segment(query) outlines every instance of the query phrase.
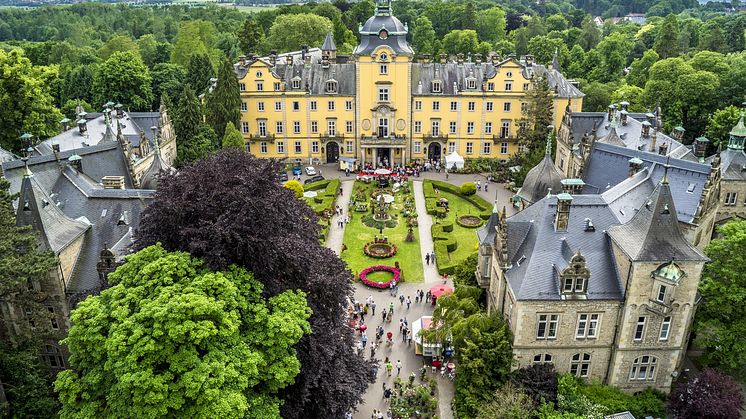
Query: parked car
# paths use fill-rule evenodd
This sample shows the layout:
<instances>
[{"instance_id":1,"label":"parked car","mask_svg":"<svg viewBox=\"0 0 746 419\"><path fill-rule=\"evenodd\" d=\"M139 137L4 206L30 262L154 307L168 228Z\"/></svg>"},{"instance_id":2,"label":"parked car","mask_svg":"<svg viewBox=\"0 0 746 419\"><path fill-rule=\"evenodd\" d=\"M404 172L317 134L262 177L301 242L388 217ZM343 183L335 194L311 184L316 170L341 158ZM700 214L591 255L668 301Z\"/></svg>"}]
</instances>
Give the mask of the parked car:
<instances>
[{"instance_id":1,"label":"parked car","mask_svg":"<svg viewBox=\"0 0 746 419\"><path fill-rule=\"evenodd\" d=\"M302 170L301 166L295 166L292 168L292 172L293 176L299 176L302 174Z\"/></svg>"},{"instance_id":2,"label":"parked car","mask_svg":"<svg viewBox=\"0 0 746 419\"><path fill-rule=\"evenodd\" d=\"M305 168L306 175L310 176L314 176L318 174L317 173L314 167L310 166L309 166Z\"/></svg>"},{"instance_id":3,"label":"parked car","mask_svg":"<svg viewBox=\"0 0 746 419\"><path fill-rule=\"evenodd\" d=\"M279 174L279 178L281 182L285 182L288 181L288 176L287 172L283 172Z\"/></svg>"},{"instance_id":4,"label":"parked car","mask_svg":"<svg viewBox=\"0 0 746 419\"><path fill-rule=\"evenodd\" d=\"M323 176L319 175L306 179L303 184L307 184L319 181L325 180L325 178Z\"/></svg>"}]
</instances>

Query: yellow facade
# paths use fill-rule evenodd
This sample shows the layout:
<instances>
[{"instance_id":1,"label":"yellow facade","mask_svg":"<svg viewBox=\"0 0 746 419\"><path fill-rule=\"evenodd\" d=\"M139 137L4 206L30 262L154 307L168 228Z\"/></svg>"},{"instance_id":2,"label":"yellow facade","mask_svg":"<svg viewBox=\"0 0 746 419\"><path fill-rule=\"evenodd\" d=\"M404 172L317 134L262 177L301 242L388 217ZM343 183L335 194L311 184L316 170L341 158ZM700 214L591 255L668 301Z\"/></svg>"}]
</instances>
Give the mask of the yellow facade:
<instances>
[{"instance_id":1,"label":"yellow facade","mask_svg":"<svg viewBox=\"0 0 746 419\"><path fill-rule=\"evenodd\" d=\"M505 160L519 151L516 136L531 79L538 73L546 74L555 89L554 111L555 127L559 126L568 102L575 111L582 107L582 94L556 70L534 64L530 56L519 61L511 57L501 59L494 57L482 63L481 59L448 61L443 57L436 63L424 57L416 64L405 40L406 26L391 16L387 5L379 3L376 14L361 29L361 43L346 61L338 58L329 37L321 50L321 59L309 51L300 56L286 55L282 65L276 56L265 59L242 60L236 67L241 88L242 114L241 128L250 152L256 156L325 163L335 162L340 157L356 158L359 163L376 163L388 166L433 160L443 161L445 156L455 151L465 158L497 158Z\"/></svg>"}]
</instances>

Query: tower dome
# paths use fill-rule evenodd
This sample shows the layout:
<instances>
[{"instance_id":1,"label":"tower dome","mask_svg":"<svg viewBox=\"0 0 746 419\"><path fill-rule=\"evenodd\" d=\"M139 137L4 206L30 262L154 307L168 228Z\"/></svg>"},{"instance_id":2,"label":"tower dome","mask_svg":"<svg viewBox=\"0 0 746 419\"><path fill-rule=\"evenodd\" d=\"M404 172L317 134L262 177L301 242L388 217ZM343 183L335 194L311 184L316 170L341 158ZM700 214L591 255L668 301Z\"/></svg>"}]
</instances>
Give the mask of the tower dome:
<instances>
[{"instance_id":1,"label":"tower dome","mask_svg":"<svg viewBox=\"0 0 746 419\"><path fill-rule=\"evenodd\" d=\"M547 140L547 144L544 158L527 173L522 186L516 194L527 206L539 201L547 195L551 191L559 192L562 188L563 173L555 166L551 156L551 136Z\"/></svg>"},{"instance_id":2,"label":"tower dome","mask_svg":"<svg viewBox=\"0 0 746 419\"><path fill-rule=\"evenodd\" d=\"M360 44L354 49L353 55L359 55L371 54L380 46L387 46L392 49L394 53L409 56L413 56L413 51L406 41L406 36L409 28L398 19L392 15L390 0L378 0L376 3L376 13L366 21L359 29L360 38Z\"/></svg>"}]
</instances>

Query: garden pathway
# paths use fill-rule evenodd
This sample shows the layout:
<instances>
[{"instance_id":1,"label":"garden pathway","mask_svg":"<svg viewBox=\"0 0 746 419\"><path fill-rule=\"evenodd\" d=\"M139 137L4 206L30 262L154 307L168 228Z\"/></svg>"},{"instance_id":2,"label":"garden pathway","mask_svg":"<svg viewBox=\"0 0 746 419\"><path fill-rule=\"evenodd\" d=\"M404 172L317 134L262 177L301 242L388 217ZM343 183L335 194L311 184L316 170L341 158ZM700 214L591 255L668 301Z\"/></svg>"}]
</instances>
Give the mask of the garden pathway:
<instances>
[{"instance_id":1,"label":"garden pathway","mask_svg":"<svg viewBox=\"0 0 746 419\"><path fill-rule=\"evenodd\" d=\"M326 243L326 246L332 250L338 255L340 255L343 243L344 235L344 228L340 229L337 225L340 216L333 216ZM353 181L343 181L341 184L342 194L338 196L335 204L344 210L342 217L346 216L348 210L354 183Z\"/></svg>"}]
</instances>

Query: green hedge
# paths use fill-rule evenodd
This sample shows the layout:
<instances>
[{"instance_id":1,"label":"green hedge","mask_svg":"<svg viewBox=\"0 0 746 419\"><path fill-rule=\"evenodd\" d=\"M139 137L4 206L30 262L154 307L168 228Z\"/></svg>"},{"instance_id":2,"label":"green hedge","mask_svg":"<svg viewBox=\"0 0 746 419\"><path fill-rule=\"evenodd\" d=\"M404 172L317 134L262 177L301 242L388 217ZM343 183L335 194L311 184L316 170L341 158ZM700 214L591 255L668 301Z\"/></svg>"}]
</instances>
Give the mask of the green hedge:
<instances>
[{"instance_id":1,"label":"green hedge","mask_svg":"<svg viewBox=\"0 0 746 419\"><path fill-rule=\"evenodd\" d=\"M439 224L442 226L442 230L445 232L452 232L453 230L453 222L449 221L444 221Z\"/></svg>"}]
</instances>

